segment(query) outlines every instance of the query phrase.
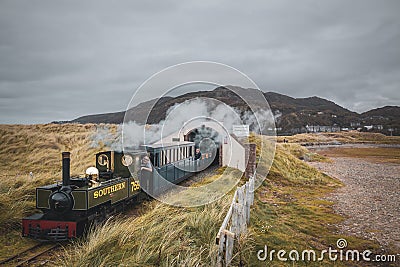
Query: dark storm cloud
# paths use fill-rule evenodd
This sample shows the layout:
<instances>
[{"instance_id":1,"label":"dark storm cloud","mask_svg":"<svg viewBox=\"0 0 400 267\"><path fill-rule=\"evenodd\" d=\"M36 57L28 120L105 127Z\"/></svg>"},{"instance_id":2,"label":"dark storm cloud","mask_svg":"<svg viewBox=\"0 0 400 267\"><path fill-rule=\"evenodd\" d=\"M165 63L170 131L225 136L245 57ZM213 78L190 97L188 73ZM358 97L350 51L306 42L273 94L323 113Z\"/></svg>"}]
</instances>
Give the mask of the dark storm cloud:
<instances>
[{"instance_id":1,"label":"dark storm cloud","mask_svg":"<svg viewBox=\"0 0 400 267\"><path fill-rule=\"evenodd\" d=\"M330 99L345 107L359 112L385 105L399 105L400 67L400 1L282 1L241 2L223 1L6 1L0 1L0 123L32 123L71 119L81 115L122 110L126 107L134 90L151 75L170 65L193 60L209 60L228 64L242 71L255 81L263 91L273 91L297 97L303 97L315 95Z\"/></svg>"}]
</instances>

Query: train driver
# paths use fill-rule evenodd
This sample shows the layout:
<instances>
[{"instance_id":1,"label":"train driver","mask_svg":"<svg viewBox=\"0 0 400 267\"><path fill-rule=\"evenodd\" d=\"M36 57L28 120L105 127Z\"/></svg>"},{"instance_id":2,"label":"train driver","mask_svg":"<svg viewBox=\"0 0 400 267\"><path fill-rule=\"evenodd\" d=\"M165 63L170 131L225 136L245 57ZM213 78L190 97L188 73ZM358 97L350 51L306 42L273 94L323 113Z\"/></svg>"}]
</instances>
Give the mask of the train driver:
<instances>
[{"instance_id":1,"label":"train driver","mask_svg":"<svg viewBox=\"0 0 400 267\"><path fill-rule=\"evenodd\" d=\"M95 167L89 167L86 171L86 176L90 187L96 187L100 185L99 176L99 172L97 168Z\"/></svg>"},{"instance_id":2,"label":"train driver","mask_svg":"<svg viewBox=\"0 0 400 267\"><path fill-rule=\"evenodd\" d=\"M96 187L100 185L100 182L98 180L98 176L96 175L89 175L89 179L90 187Z\"/></svg>"}]
</instances>

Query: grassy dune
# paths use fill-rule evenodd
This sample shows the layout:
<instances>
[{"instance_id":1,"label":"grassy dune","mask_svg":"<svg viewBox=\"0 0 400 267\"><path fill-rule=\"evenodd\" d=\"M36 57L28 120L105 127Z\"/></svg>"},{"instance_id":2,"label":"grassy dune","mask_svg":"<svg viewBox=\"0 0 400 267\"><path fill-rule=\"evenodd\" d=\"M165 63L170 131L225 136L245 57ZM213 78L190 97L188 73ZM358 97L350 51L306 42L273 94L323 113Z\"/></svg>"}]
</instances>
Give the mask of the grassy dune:
<instances>
[{"instance_id":1,"label":"grassy dune","mask_svg":"<svg viewBox=\"0 0 400 267\"><path fill-rule=\"evenodd\" d=\"M278 144L274 162L266 179L256 192L255 204L252 210L250 231L253 249L248 261L257 266L280 266L284 265L283 261L278 261L275 254L274 261L260 262L256 256L256 252L268 245L270 251L283 249L288 252L294 249L298 251L309 249L320 251L329 247L336 248L336 240L343 237L348 241L350 249L357 249L361 251L368 249L378 252L379 244L352 236L337 235L334 224L343 220L342 216L333 213L332 207L334 203L323 199L330 193L342 186L341 182L318 171L301 160L308 156L308 160L327 161L325 157L319 156L296 144ZM325 256L324 262L296 262L296 265L319 266L323 263L329 266L333 264ZM336 262L334 266L343 266L346 262ZM292 262L286 265L291 266Z\"/></svg>"},{"instance_id":2,"label":"grassy dune","mask_svg":"<svg viewBox=\"0 0 400 267\"><path fill-rule=\"evenodd\" d=\"M339 142L342 143L368 143L391 144L400 144L400 136L387 136L383 134L379 133L369 133L354 131L349 132L327 133L301 134L297 134L292 136L278 136L278 142L283 142L284 138L285 139L292 143L304 143L311 144Z\"/></svg>"},{"instance_id":3,"label":"grassy dune","mask_svg":"<svg viewBox=\"0 0 400 267\"><path fill-rule=\"evenodd\" d=\"M31 214L35 211L35 187L61 180L61 151L71 151L71 175L83 174L86 168L94 165L94 154L103 148L91 148L90 136L96 131L96 125L81 125L69 124L61 125L49 124L45 125L0 125L0 240L1 244L0 251L1 258L14 253L16 247L21 249L31 246L34 242L20 237L21 226L20 222L22 217ZM28 174L33 172L33 178Z\"/></svg>"},{"instance_id":4,"label":"grassy dune","mask_svg":"<svg viewBox=\"0 0 400 267\"><path fill-rule=\"evenodd\" d=\"M86 239L77 240L62 253L55 265L74 266L179 266L211 266L215 264L217 249L215 237L229 206L232 195L228 195L213 203L199 208L175 208L153 201L141 206L138 217L121 216L113 218L100 227L93 230ZM332 213L332 203L323 199L324 196L342 185L339 182L319 172L301 160L327 160L322 156L312 153L296 144L278 144L274 162L269 175L257 190L248 234L242 237L240 246L235 249L234 264L242 263L253 266L266 266L257 260L256 252L266 244L276 249L325 249L330 245L334 247L337 237L333 224L343 218ZM105 147L91 148L90 137L96 130L96 125L50 125L14 126L2 125L0 129L1 134L0 155L2 162L0 184L1 195L0 208L0 242L5 245L0 251L2 257L15 253L15 248L29 247L34 242L20 238L20 218L34 211L34 188L39 185L61 179L61 169L60 152L66 150L71 152L71 174L79 174L94 163L94 154ZM377 249L377 244L352 237L339 236L347 239L352 248L364 248ZM263 148L259 138L253 136L252 140L258 143L258 152L269 147L265 144ZM277 261L269 264L279 266L283 263ZM208 182L218 177L210 177L203 182ZM32 180L29 175L30 170L35 174ZM261 168L266 162L260 162Z\"/></svg>"},{"instance_id":5,"label":"grassy dune","mask_svg":"<svg viewBox=\"0 0 400 267\"><path fill-rule=\"evenodd\" d=\"M142 208L143 215L138 217L116 218L93 231L86 240L77 241L65 254L58 264L66 266L105 266L110 265L133 266L159 265L164 266L196 266L201 265L214 266L218 249L215 245L215 237L220 223L225 215L221 211L226 210L229 202L229 196L219 201L201 208L176 208L155 202L148 203Z\"/></svg>"}]
</instances>

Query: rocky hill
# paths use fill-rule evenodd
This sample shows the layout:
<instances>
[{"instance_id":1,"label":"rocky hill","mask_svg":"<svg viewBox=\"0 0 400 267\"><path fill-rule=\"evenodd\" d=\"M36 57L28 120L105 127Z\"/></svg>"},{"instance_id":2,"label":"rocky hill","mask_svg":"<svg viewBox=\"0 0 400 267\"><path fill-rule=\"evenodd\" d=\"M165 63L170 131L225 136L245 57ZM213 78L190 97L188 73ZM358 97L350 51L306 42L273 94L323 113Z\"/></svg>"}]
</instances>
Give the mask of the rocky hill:
<instances>
[{"instance_id":1,"label":"rocky hill","mask_svg":"<svg viewBox=\"0 0 400 267\"><path fill-rule=\"evenodd\" d=\"M363 128L363 126L374 126L367 129L374 131L388 133L388 129L393 129L393 134L400 134L400 107L396 106L388 106L368 111L361 114L351 111L338 105L333 102L316 96L304 98L295 98L277 93L273 92L266 92L264 95L268 102L276 118L276 125L278 133L285 134L304 132L307 131L306 125L331 126L336 128L334 129L347 128L352 129ZM166 113L169 108L174 105L196 97L202 97L213 98L244 111L247 107L243 100L230 90L223 87L218 87L212 91L201 91L193 92L174 97L164 97L159 99L157 103L153 100L144 102L132 108L128 111L138 123L144 123L143 118L143 114L147 114L150 108L155 105L148 117L147 123L156 123L165 118ZM71 121L77 123L114 123L118 124L123 122L125 111L120 112L90 115L80 117ZM245 89L235 87L235 89L240 91L245 90L246 95L251 95L252 89Z\"/></svg>"}]
</instances>

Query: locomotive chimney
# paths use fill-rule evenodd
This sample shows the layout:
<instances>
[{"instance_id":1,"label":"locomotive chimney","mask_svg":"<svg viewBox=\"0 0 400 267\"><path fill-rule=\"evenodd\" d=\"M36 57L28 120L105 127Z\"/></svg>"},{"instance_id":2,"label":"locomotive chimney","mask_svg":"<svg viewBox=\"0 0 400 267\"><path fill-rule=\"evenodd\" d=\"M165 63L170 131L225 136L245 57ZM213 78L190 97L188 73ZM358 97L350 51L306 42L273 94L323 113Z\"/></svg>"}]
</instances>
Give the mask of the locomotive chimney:
<instances>
[{"instance_id":1,"label":"locomotive chimney","mask_svg":"<svg viewBox=\"0 0 400 267\"><path fill-rule=\"evenodd\" d=\"M65 187L69 187L70 185L70 152L62 152L62 186Z\"/></svg>"}]
</instances>

